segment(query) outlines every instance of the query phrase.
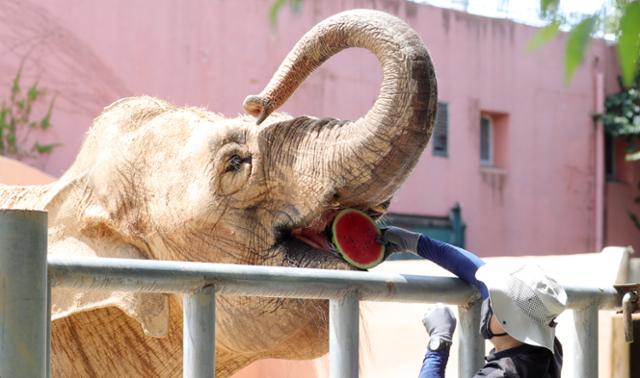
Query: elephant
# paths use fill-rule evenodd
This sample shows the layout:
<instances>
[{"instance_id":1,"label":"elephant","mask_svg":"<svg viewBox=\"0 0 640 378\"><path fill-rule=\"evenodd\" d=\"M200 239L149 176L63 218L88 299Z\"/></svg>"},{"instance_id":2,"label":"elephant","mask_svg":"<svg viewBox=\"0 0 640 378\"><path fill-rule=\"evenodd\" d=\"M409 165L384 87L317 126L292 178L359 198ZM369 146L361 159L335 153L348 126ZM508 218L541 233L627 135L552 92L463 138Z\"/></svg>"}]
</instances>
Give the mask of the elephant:
<instances>
[{"instance_id":1,"label":"elephant","mask_svg":"<svg viewBox=\"0 0 640 378\"><path fill-rule=\"evenodd\" d=\"M415 165L431 136L437 103L437 86L433 64L421 39L404 21L383 12L371 10L350 10L333 16L317 24L296 43L261 94L247 97L243 105L248 115L230 118L199 108L180 108L153 97L124 98L106 107L93 123L73 164L60 179L46 185L20 186L0 185L0 208L47 210L49 218L48 249L49 255L191 261L348 270L353 268L328 251L324 229L340 209L357 208L377 218L385 212L393 195ZM69 289L52 289L52 375L56 377L83 376L171 377L182 375L182 303L177 295ZM266 358L310 359L328 352L328 301L218 296L216 326L216 376L226 377L255 360ZM371 109L360 119L351 121L274 113L315 68L337 52L350 47L366 48L378 57L383 75L380 92Z\"/></svg>"}]
</instances>

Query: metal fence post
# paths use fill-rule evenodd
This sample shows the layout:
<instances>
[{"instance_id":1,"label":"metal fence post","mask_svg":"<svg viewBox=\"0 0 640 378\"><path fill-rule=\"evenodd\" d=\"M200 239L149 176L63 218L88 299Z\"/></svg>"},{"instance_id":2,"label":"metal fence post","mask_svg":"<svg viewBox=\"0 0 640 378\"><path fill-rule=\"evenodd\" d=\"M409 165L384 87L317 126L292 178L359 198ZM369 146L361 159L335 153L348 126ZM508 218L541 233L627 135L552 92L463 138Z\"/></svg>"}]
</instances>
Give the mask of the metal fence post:
<instances>
[{"instance_id":1,"label":"metal fence post","mask_svg":"<svg viewBox=\"0 0 640 378\"><path fill-rule=\"evenodd\" d=\"M459 316L458 337L459 343L458 376L464 378L474 376L477 371L483 366L485 351L485 341L482 337L479 332L481 302L477 301L469 307L458 306Z\"/></svg>"},{"instance_id":2,"label":"metal fence post","mask_svg":"<svg viewBox=\"0 0 640 378\"><path fill-rule=\"evenodd\" d=\"M357 291L351 291L342 298L330 300L329 343L330 349L330 378L357 378L359 375L359 297Z\"/></svg>"},{"instance_id":3,"label":"metal fence post","mask_svg":"<svg viewBox=\"0 0 640 378\"><path fill-rule=\"evenodd\" d=\"M183 376L186 378L210 378L215 376L215 286L207 286L184 296L183 343Z\"/></svg>"},{"instance_id":4,"label":"metal fence post","mask_svg":"<svg viewBox=\"0 0 640 378\"><path fill-rule=\"evenodd\" d=\"M574 344L574 376L578 378L598 378L598 309L597 305L589 305L585 307L574 311L574 336L573 340Z\"/></svg>"},{"instance_id":5,"label":"metal fence post","mask_svg":"<svg viewBox=\"0 0 640 378\"><path fill-rule=\"evenodd\" d=\"M45 377L47 373L47 324L47 212L20 210L0 210L0 377Z\"/></svg>"},{"instance_id":6,"label":"metal fence post","mask_svg":"<svg viewBox=\"0 0 640 378\"><path fill-rule=\"evenodd\" d=\"M51 328L52 296L51 284L47 281L47 293L46 316L46 368L46 377L49 378L51 374Z\"/></svg>"}]
</instances>

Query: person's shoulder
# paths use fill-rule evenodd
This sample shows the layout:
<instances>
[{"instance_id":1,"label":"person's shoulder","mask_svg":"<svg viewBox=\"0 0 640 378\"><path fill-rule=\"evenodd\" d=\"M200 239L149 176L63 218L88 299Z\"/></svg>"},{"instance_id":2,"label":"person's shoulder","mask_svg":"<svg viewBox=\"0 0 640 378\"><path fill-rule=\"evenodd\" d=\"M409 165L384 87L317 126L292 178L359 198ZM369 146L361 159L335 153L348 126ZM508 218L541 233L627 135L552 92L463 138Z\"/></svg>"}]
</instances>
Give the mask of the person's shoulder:
<instances>
[{"instance_id":1,"label":"person's shoulder","mask_svg":"<svg viewBox=\"0 0 640 378\"><path fill-rule=\"evenodd\" d=\"M501 360L500 362L496 361L492 361L488 362L485 366L476 373L473 378L478 378L482 377L491 378L513 378L517 377L515 366L513 365L512 361L508 360Z\"/></svg>"},{"instance_id":2,"label":"person's shoulder","mask_svg":"<svg viewBox=\"0 0 640 378\"><path fill-rule=\"evenodd\" d=\"M495 362L489 362L472 377L474 378L513 378L518 376L511 373L515 371L515 366L511 366L511 370L509 366L504 366Z\"/></svg>"}]
</instances>

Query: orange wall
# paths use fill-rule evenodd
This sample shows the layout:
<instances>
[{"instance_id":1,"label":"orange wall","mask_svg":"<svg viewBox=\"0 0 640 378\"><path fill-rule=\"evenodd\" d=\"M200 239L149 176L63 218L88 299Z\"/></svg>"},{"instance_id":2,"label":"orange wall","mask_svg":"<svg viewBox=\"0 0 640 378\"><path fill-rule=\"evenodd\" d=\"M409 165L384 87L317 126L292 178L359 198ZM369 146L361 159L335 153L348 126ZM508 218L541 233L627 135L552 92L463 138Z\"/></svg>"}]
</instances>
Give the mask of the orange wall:
<instances>
[{"instance_id":1,"label":"orange wall","mask_svg":"<svg viewBox=\"0 0 640 378\"><path fill-rule=\"evenodd\" d=\"M42 172L23 163L0 156L0 184L15 185L35 185L46 184L52 182L54 178Z\"/></svg>"}]
</instances>

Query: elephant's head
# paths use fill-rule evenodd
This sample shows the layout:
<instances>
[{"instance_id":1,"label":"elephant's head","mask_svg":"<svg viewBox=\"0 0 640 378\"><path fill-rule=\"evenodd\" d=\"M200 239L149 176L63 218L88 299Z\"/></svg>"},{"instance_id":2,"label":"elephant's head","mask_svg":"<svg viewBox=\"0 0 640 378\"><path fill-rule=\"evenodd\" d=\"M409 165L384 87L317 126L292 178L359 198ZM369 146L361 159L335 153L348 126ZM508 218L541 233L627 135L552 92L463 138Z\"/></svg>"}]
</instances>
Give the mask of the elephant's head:
<instances>
[{"instance_id":1,"label":"elephant's head","mask_svg":"<svg viewBox=\"0 0 640 378\"><path fill-rule=\"evenodd\" d=\"M50 214L50 253L322 268L348 269L347 265L326 250L327 242L321 232L339 209L350 207L376 215L383 212L394 192L411 171L429 139L433 125L437 98L434 70L427 51L417 34L399 19L378 11L358 10L341 13L318 24L298 42L261 95L247 97L244 108L259 120L247 116L230 120L201 109L179 108L149 97L123 99L108 107L95 121L74 164L60 180L46 187L3 187L0 206L46 208ZM219 372L230 371L250 361L262 357L311 358L327 351L327 302L227 297L218 300L218 334ZM351 46L370 49L381 62L383 77L380 94L371 110L361 120L349 121L272 114L316 67L336 53ZM60 291L53 306L59 317L114 304L139 321L148 333L161 337L166 330L165 297L148 295L72 293ZM113 329L99 332L123 332Z\"/></svg>"}]
</instances>

